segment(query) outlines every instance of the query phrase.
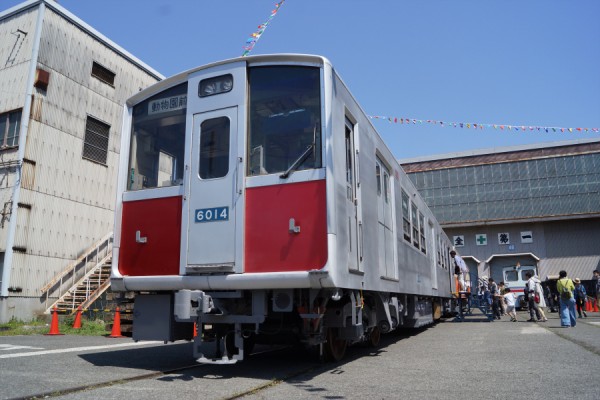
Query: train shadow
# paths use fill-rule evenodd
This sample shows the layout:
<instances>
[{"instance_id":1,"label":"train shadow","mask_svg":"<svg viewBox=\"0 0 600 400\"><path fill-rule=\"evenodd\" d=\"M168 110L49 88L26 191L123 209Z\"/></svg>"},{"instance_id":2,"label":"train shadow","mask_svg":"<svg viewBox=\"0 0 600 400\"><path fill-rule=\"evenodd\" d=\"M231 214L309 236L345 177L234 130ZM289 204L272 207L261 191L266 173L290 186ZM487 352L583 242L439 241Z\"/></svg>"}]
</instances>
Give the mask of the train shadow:
<instances>
[{"instance_id":1,"label":"train shadow","mask_svg":"<svg viewBox=\"0 0 600 400\"><path fill-rule=\"evenodd\" d=\"M192 342L170 344L163 346L139 347L132 349L126 349L78 355L84 360L95 366L140 370L140 375L157 373L156 380L165 382L190 381L197 379L224 380L235 378L244 378L270 381L281 380L310 392L326 391L326 389L313 386L310 382L315 376L326 373L342 375L344 365L365 357L380 357L387 353L390 346L419 334L429 328L401 330L382 336L379 346L375 347L359 344L349 347L343 360L333 363L325 363L320 361L316 350L308 350L302 347L284 347L274 348L257 345L256 351L243 361L232 365L210 365L196 364L192 356ZM340 397L325 396L326 398L335 399ZM132 375L129 371L122 375Z\"/></svg>"}]
</instances>

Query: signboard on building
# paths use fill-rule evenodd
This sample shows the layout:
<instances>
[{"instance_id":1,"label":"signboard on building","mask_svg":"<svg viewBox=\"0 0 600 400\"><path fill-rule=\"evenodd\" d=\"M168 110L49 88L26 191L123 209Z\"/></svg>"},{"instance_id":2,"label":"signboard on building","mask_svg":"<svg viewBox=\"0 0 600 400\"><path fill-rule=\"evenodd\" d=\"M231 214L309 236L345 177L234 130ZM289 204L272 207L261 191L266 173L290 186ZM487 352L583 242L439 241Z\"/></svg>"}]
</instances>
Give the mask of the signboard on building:
<instances>
[{"instance_id":1,"label":"signboard on building","mask_svg":"<svg viewBox=\"0 0 600 400\"><path fill-rule=\"evenodd\" d=\"M476 243L478 246L482 246L487 245L487 234L476 234Z\"/></svg>"},{"instance_id":2,"label":"signboard on building","mask_svg":"<svg viewBox=\"0 0 600 400\"><path fill-rule=\"evenodd\" d=\"M454 247L464 247L464 235L458 235L453 237Z\"/></svg>"},{"instance_id":3,"label":"signboard on building","mask_svg":"<svg viewBox=\"0 0 600 400\"><path fill-rule=\"evenodd\" d=\"M532 231L521 231L521 243L533 243Z\"/></svg>"},{"instance_id":4,"label":"signboard on building","mask_svg":"<svg viewBox=\"0 0 600 400\"><path fill-rule=\"evenodd\" d=\"M510 243L510 234L506 232L502 232L504 233L498 233L498 244L503 245L509 245Z\"/></svg>"}]
</instances>

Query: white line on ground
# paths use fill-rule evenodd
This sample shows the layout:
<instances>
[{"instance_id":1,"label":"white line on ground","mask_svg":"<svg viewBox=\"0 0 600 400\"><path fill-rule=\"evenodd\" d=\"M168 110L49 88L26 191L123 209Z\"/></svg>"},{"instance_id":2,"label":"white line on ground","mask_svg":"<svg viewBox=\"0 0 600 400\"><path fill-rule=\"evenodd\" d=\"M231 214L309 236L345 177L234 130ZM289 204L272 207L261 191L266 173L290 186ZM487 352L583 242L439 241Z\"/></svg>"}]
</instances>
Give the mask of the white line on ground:
<instances>
[{"instance_id":1,"label":"white line on ground","mask_svg":"<svg viewBox=\"0 0 600 400\"><path fill-rule=\"evenodd\" d=\"M93 346L60 349L40 351L2 355L0 355L0 359L11 358L45 355L50 354L66 353L71 352L79 352L110 349L126 347L141 346L162 343L164 343L159 341L146 341L144 342L132 342L109 345Z\"/></svg>"},{"instance_id":2,"label":"white line on ground","mask_svg":"<svg viewBox=\"0 0 600 400\"><path fill-rule=\"evenodd\" d=\"M3 351L11 351L21 349L41 350L44 349L39 347L26 346L18 345L4 344L0 344L0 350Z\"/></svg>"},{"instance_id":3,"label":"white line on ground","mask_svg":"<svg viewBox=\"0 0 600 400\"><path fill-rule=\"evenodd\" d=\"M551 333L542 327L538 326L527 326L529 327L525 327L521 328L521 334L542 334Z\"/></svg>"}]
</instances>

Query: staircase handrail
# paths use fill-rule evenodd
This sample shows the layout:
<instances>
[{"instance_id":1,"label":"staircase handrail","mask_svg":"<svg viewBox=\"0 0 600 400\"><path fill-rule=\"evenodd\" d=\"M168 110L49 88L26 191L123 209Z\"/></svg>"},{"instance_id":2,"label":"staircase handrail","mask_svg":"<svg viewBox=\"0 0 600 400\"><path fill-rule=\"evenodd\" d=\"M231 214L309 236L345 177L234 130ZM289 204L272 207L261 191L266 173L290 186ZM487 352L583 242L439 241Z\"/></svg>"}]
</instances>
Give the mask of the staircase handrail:
<instances>
[{"instance_id":1,"label":"staircase handrail","mask_svg":"<svg viewBox=\"0 0 600 400\"><path fill-rule=\"evenodd\" d=\"M55 305L61 302L70 294L74 294L79 286L80 285L90 278L90 276L97 272L102 270L103 266L112 258L112 251L108 254L101 260L82 277L74 284L51 305L47 308L46 313L48 313L52 310ZM110 282L110 274L106 279L106 281ZM94 292L89 293L93 294ZM90 298L89 298L84 301L86 301ZM72 308L76 309L77 307Z\"/></svg>"},{"instance_id":2,"label":"staircase handrail","mask_svg":"<svg viewBox=\"0 0 600 400\"><path fill-rule=\"evenodd\" d=\"M53 279L40 289L42 295L50 289L56 285L61 279L72 271L84 260L92 253L97 250L106 242L111 240L114 232L109 232L108 234L88 248L82 255L72 262L63 270L56 275L55 275ZM110 253L112 253L112 249L110 249Z\"/></svg>"},{"instance_id":3,"label":"staircase handrail","mask_svg":"<svg viewBox=\"0 0 600 400\"><path fill-rule=\"evenodd\" d=\"M85 310L86 309L107 290L110 286L110 278L108 278L93 292L92 292L86 300L80 304L81 308Z\"/></svg>"}]
</instances>

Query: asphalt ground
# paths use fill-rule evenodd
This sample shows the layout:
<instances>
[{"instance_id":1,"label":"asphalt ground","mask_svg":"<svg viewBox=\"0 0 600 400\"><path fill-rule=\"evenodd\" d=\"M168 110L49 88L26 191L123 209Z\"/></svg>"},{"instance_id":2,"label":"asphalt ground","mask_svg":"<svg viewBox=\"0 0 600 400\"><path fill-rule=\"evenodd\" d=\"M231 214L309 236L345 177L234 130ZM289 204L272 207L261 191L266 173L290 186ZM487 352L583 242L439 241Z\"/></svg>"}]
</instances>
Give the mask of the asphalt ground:
<instances>
[{"instance_id":1,"label":"asphalt ground","mask_svg":"<svg viewBox=\"0 0 600 400\"><path fill-rule=\"evenodd\" d=\"M546 313L550 320L545 323L524 322L529 316L519 312L520 322L510 322L508 317L490 323L478 309L463 322L447 319L429 328L383 335L379 348L356 346L349 348L344 361L333 364L316 363L316 355L302 349L290 348L260 352L237 364L225 366L194 364L191 343L181 342L170 344L141 342L135 343L130 339L110 339L102 337L64 336L22 336L0 337L0 399L29 398L38 395L63 399L176 399L191 398L214 399L449 399L463 398L494 399L518 398L537 399L600 399L600 313L588 313L588 318L578 320L576 328L561 328L557 313Z\"/></svg>"}]
</instances>

